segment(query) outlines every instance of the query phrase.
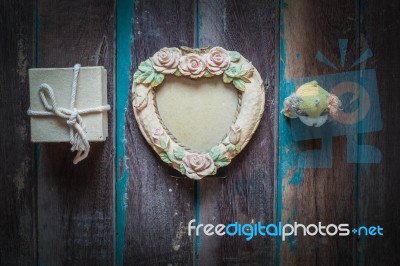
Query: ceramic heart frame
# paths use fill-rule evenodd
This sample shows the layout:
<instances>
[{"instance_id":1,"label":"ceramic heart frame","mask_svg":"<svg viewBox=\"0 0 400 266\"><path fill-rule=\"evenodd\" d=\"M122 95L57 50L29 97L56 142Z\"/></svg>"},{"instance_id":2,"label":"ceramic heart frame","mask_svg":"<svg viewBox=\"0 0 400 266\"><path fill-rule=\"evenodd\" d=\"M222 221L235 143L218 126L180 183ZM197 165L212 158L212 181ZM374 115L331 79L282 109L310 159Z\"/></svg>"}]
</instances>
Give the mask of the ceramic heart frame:
<instances>
[{"instance_id":1,"label":"ceramic heart frame","mask_svg":"<svg viewBox=\"0 0 400 266\"><path fill-rule=\"evenodd\" d=\"M218 168L228 165L231 161L249 142L261 119L264 110L265 98L265 90L260 75L253 65L239 53L235 51L228 51L221 47L194 49L186 47L174 48L163 48L157 52L150 58L140 63L138 70L134 73L132 91L134 113L140 129L146 140L163 161L187 177L197 180L209 175L215 175ZM164 127L157 110L155 102L155 95L157 87L164 81L165 75L173 75L177 77L196 79L208 78L221 75L223 83L232 83L239 93L239 100L236 118L229 131L219 144L215 145L207 153L197 153L184 146Z\"/></svg>"}]
</instances>

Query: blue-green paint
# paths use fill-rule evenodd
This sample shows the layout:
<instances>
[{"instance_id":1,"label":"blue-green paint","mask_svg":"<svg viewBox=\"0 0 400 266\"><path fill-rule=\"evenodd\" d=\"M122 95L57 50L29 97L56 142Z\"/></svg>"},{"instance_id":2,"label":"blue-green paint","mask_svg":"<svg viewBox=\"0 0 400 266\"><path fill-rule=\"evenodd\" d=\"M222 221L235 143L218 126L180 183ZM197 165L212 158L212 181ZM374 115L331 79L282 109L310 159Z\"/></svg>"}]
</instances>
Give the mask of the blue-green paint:
<instances>
[{"instance_id":1,"label":"blue-green paint","mask_svg":"<svg viewBox=\"0 0 400 266\"><path fill-rule=\"evenodd\" d=\"M283 116L280 113L278 121L278 131L279 133L277 138L279 144L278 161L278 165L277 192L277 221L281 221L282 217L283 201L283 189L282 187L283 183L284 173L282 173L283 167L281 164L283 156L283 147L281 142L286 138L285 135L282 135L284 129L282 125ZM279 85L280 91L285 85L285 73L286 55L284 35L284 0L280 0L280 19L279 24L280 34L279 51L280 49L279 79ZM280 256L281 240L278 236L276 239L276 265L280 265ZM279 109L282 105L282 97L283 96L279 95Z\"/></svg>"},{"instance_id":2,"label":"blue-green paint","mask_svg":"<svg viewBox=\"0 0 400 266\"><path fill-rule=\"evenodd\" d=\"M298 166L303 169L306 168L332 168L332 160L333 162L332 155L333 146L332 136L326 135L328 136L322 136L321 141L321 145L322 143L321 149L317 150L309 150L303 151L298 154ZM301 177L300 183L303 181Z\"/></svg>"},{"instance_id":3,"label":"blue-green paint","mask_svg":"<svg viewBox=\"0 0 400 266\"><path fill-rule=\"evenodd\" d=\"M287 237L288 247L289 245L289 249L292 253L295 249L294 238L295 237L294 234L292 234ZM286 222L286 224L292 224L292 222L291 217L289 217Z\"/></svg>"},{"instance_id":4,"label":"blue-green paint","mask_svg":"<svg viewBox=\"0 0 400 266\"><path fill-rule=\"evenodd\" d=\"M295 168L295 170L292 177L291 178L289 182L290 185L298 185L302 184L303 180L303 170L299 168Z\"/></svg>"},{"instance_id":5,"label":"blue-green paint","mask_svg":"<svg viewBox=\"0 0 400 266\"><path fill-rule=\"evenodd\" d=\"M355 61L351 67L352 68L356 66L361 64L363 62L372 57L373 55L372 51L369 49L367 50Z\"/></svg>"},{"instance_id":6,"label":"blue-green paint","mask_svg":"<svg viewBox=\"0 0 400 266\"><path fill-rule=\"evenodd\" d=\"M286 177L291 178L288 183L292 185L298 185L302 183L303 171L298 165L298 145L293 140L290 127L289 122L280 112L278 122L279 122L278 137L279 148L278 155L278 167L277 190L277 222L282 221L282 212L284 208L283 196L286 188L283 181L289 172L293 171L292 177ZM288 88L295 88L294 80L287 80L285 75L287 58L286 53L286 45L284 37L284 8L285 0L280 0L280 22L279 20L280 35L279 50L280 48L279 81L279 109L283 110L284 99L292 93ZM276 265L280 265L280 255L282 240L277 236L276 243ZM295 250L293 239L290 244L290 251Z\"/></svg>"},{"instance_id":7,"label":"blue-green paint","mask_svg":"<svg viewBox=\"0 0 400 266\"><path fill-rule=\"evenodd\" d=\"M334 63L333 63L324 55L319 51L318 51L316 55L316 59L321 62L335 69L337 69L337 68Z\"/></svg>"},{"instance_id":8,"label":"blue-green paint","mask_svg":"<svg viewBox=\"0 0 400 266\"><path fill-rule=\"evenodd\" d=\"M115 242L116 248L116 265L123 265L124 237L124 233L126 220L127 188L129 174L126 166L125 145L125 111L128 101L129 89L131 81L130 74L131 58L132 29L134 0L118 0L117 3L116 25L117 29L116 38L116 110L116 186L116 213L115 217L116 233L116 238ZM130 36L129 41L126 37Z\"/></svg>"}]
</instances>

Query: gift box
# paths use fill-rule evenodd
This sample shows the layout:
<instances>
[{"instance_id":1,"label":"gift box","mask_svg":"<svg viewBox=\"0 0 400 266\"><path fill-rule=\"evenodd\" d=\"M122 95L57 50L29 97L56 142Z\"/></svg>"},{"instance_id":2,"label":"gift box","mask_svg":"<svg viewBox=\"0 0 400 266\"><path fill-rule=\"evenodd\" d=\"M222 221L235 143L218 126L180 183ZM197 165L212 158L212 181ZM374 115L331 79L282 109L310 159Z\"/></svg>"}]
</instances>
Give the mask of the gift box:
<instances>
[{"instance_id":1,"label":"gift box","mask_svg":"<svg viewBox=\"0 0 400 266\"><path fill-rule=\"evenodd\" d=\"M107 112L103 110L108 110L107 101L107 73L104 67L79 67L76 72L73 68L43 68L29 69L30 99L30 109L28 113L31 117L31 142L71 142L71 127L78 118L87 141L105 141L108 135L108 129ZM75 74L76 85L73 106L71 106L72 86ZM56 113L61 111L61 115ZM53 109L54 105L57 110Z\"/></svg>"}]
</instances>

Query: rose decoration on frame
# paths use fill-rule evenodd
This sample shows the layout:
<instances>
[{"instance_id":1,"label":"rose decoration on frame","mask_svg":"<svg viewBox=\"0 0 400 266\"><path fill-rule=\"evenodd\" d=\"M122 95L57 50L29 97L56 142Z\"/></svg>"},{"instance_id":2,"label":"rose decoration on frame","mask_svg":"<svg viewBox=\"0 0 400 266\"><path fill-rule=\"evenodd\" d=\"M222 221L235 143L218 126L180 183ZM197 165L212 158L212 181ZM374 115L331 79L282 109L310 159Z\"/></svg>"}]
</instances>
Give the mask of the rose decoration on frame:
<instances>
[{"instance_id":1,"label":"rose decoration on frame","mask_svg":"<svg viewBox=\"0 0 400 266\"><path fill-rule=\"evenodd\" d=\"M258 125L264 110L265 96L264 87L260 75L253 65L239 53L235 51L228 51L221 47L193 49L187 47L173 48L163 48L158 51L150 58L140 63L133 77L134 82L132 88L134 113L140 129L146 140L163 161L189 178L198 180L210 175L216 174L218 168L228 165L235 156L246 146ZM195 152L181 144L163 124L157 112L154 99L157 87L164 81L165 75L173 75L177 77L195 79L201 82L202 78L208 78L220 75L222 82L231 84L236 88L240 98L236 118L230 129L220 143L212 147L208 152L202 153Z\"/></svg>"}]
</instances>

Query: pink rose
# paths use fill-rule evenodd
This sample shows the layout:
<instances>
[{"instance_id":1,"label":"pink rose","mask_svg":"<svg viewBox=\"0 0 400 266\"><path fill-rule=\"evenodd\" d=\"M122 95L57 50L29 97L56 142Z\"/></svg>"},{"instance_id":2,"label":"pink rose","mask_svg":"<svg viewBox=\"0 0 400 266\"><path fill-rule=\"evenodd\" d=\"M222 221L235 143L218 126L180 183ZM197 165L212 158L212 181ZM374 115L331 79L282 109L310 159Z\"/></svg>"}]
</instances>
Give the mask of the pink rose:
<instances>
[{"instance_id":1,"label":"pink rose","mask_svg":"<svg viewBox=\"0 0 400 266\"><path fill-rule=\"evenodd\" d=\"M154 140L159 140L164 134L164 130L161 128L156 128L153 132L152 136Z\"/></svg>"},{"instance_id":2,"label":"pink rose","mask_svg":"<svg viewBox=\"0 0 400 266\"><path fill-rule=\"evenodd\" d=\"M214 75L218 75L222 74L225 69L227 69L230 63L230 58L226 50L220 47L214 47L206 54L205 58L207 66L208 71Z\"/></svg>"},{"instance_id":3,"label":"pink rose","mask_svg":"<svg viewBox=\"0 0 400 266\"><path fill-rule=\"evenodd\" d=\"M164 150L168 149L169 143L169 139L165 132L162 128L155 128L157 129L153 130L152 137L154 141L155 146L156 146Z\"/></svg>"},{"instance_id":4,"label":"pink rose","mask_svg":"<svg viewBox=\"0 0 400 266\"><path fill-rule=\"evenodd\" d=\"M229 134L229 139L230 143L235 144L237 144L239 142L241 134L241 127L239 125L235 124L231 126L231 130Z\"/></svg>"},{"instance_id":5,"label":"pink rose","mask_svg":"<svg viewBox=\"0 0 400 266\"><path fill-rule=\"evenodd\" d=\"M188 153L182 159L183 163L182 163L186 171L186 175L191 178L194 179L200 179L214 172L215 168L214 162L209 154L204 154Z\"/></svg>"},{"instance_id":6,"label":"pink rose","mask_svg":"<svg viewBox=\"0 0 400 266\"><path fill-rule=\"evenodd\" d=\"M190 53L185 56L180 57L180 63L178 67L180 71L183 75L188 75L192 78L197 78L202 76L205 72L206 68L206 64L203 58L198 55L193 53Z\"/></svg>"},{"instance_id":7,"label":"pink rose","mask_svg":"<svg viewBox=\"0 0 400 266\"><path fill-rule=\"evenodd\" d=\"M155 70L164 74L171 74L175 72L179 63L179 59L181 55L181 51L177 48L163 48L157 52L153 55L153 66Z\"/></svg>"}]
</instances>

